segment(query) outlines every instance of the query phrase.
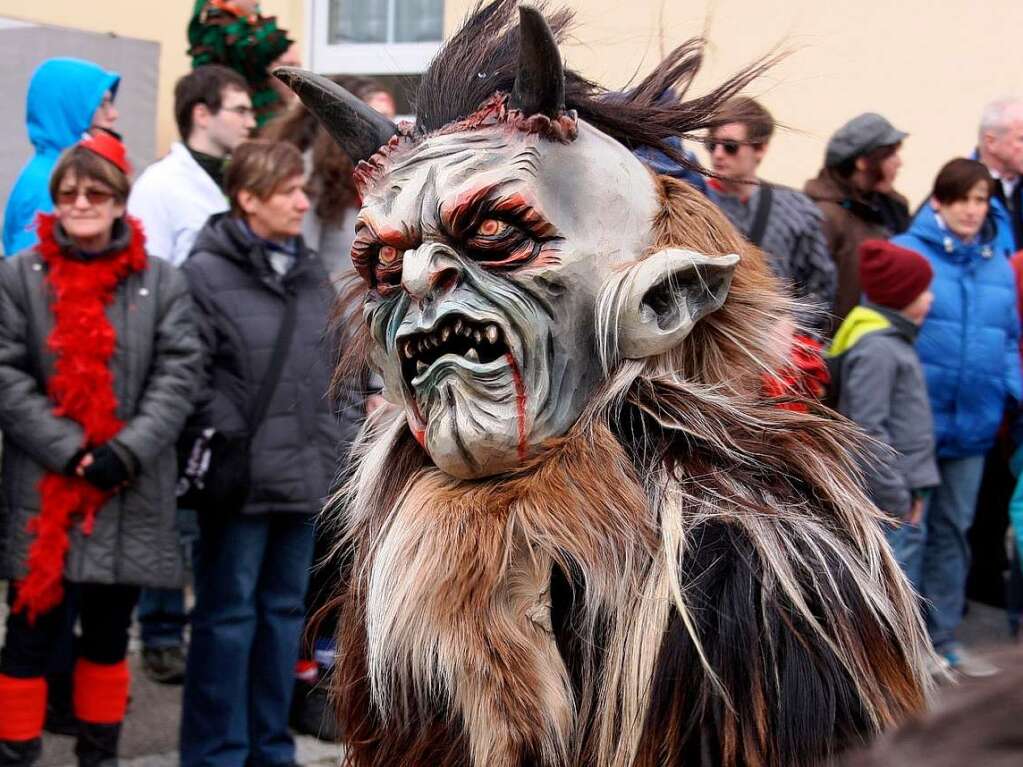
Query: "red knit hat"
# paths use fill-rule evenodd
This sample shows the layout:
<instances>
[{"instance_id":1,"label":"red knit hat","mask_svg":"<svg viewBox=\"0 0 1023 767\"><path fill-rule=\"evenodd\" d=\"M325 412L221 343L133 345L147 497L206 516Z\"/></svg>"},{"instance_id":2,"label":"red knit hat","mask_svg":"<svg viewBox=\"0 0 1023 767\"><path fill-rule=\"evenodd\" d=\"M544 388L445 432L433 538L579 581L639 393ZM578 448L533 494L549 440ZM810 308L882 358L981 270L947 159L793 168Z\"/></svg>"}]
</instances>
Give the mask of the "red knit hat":
<instances>
[{"instance_id":1,"label":"red knit hat","mask_svg":"<svg viewBox=\"0 0 1023 767\"><path fill-rule=\"evenodd\" d=\"M87 135L78 144L112 163L127 176L131 176L132 168L128 160L126 150L118 135L105 129L98 129L92 134Z\"/></svg>"},{"instance_id":2,"label":"red knit hat","mask_svg":"<svg viewBox=\"0 0 1023 767\"><path fill-rule=\"evenodd\" d=\"M918 253L883 240L866 240L859 247L859 270L861 287L868 300L877 305L896 310L902 310L928 289L933 277L933 270L928 260Z\"/></svg>"}]
</instances>

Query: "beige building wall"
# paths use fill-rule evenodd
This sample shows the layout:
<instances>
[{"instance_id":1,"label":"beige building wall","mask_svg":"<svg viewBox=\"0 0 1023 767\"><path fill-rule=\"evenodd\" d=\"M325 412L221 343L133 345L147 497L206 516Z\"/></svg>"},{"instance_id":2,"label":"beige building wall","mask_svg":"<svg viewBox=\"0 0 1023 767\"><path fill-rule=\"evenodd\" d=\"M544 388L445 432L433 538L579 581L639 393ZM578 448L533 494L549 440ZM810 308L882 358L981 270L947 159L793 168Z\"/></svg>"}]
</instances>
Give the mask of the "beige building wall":
<instances>
[{"instance_id":1,"label":"beige building wall","mask_svg":"<svg viewBox=\"0 0 1023 767\"><path fill-rule=\"evenodd\" d=\"M163 154L178 137L173 115L173 89L175 81L190 70L190 59L187 55L187 27L195 0L0 0L0 15L32 22L132 37L160 43L160 74L157 107L157 154ZM305 7L307 0L262 0L263 13L277 16L279 26L289 31L300 43L305 36ZM130 77L132 73L122 72L122 76Z\"/></svg>"},{"instance_id":2,"label":"beige building wall","mask_svg":"<svg viewBox=\"0 0 1023 767\"><path fill-rule=\"evenodd\" d=\"M904 166L897 185L915 203L927 193L937 170L946 159L970 152L974 146L978 116L983 103L1003 95L1023 96L1023 2L1017 0L693 0L569 0L559 3L577 10L576 43L564 47L568 64L606 86L622 87L635 75L642 77L665 51L705 29L710 42L705 69L694 91L719 82L747 62L779 48L791 51L790 57L750 89L788 129L778 133L762 167L763 177L798 187L819 169L828 135L847 119L863 111L878 111L911 135L903 145ZM446 26L454 30L472 0L447 0Z\"/></svg>"},{"instance_id":3,"label":"beige building wall","mask_svg":"<svg viewBox=\"0 0 1023 767\"><path fill-rule=\"evenodd\" d=\"M985 102L1000 95L1023 95L1023 48L1017 44L1023 25L1023 2L1015 0L759 0L551 0L576 9L578 21L575 40L563 50L570 65L606 85L617 88L646 73L659 57L683 40L704 30L710 41L705 69L695 91L717 82L742 65L780 48L791 52L787 59L752 87L751 94L759 98L787 128L779 132L763 165L763 177L797 186L818 170L827 138L840 123L863 110L879 111L911 134L903 149L904 167L897 186L915 202L926 194L937 168L948 158L969 152L974 145L978 113ZM163 152L175 136L172 112L172 83L188 69L185 31L193 0L126 2L122 0L0 0L0 15L157 41L161 44L157 148ZM263 0L264 12L275 14L305 49L311 4L326 0ZM452 32L474 0L446 0L446 29Z\"/></svg>"}]
</instances>

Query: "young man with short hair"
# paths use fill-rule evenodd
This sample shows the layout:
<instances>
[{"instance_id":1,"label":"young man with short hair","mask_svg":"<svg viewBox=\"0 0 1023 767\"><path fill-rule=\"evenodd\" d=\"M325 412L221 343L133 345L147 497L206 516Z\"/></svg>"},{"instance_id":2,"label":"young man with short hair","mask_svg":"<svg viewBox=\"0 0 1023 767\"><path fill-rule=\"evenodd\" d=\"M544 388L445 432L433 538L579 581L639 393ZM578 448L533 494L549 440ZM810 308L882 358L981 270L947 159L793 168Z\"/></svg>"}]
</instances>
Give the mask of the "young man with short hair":
<instances>
[{"instance_id":1,"label":"young man with short hair","mask_svg":"<svg viewBox=\"0 0 1023 767\"><path fill-rule=\"evenodd\" d=\"M210 215L227 210L227 203L221 188L224 162L236 146L249 137L256 124L247 84L239 74L222 65L205 65L181 78L175 86L175 117L182 141L172 144L169 154L146 169L134 186L128 205L129 213L142 220L145 227L148 253L180 265L188 255L196 235Z\"/></svg>"},{"instance_id":2,"label":"young man with short hair","mask_svg":"<svg viewBox=\"0 0 1023 767\"><path fill-rule=\"evenodd\" d=\"M148 253L180 266L189 255L197 234L211 215L228 210L228 205L222 189L224 162L232 151L249 136L256 124L246 81L233 70L216 64L198 68L180 79L175 86L175 117L182 140L172 145L169 154L146 169L134 185L128 201L128 212L143 222ZM147 589L142 592L138 609L143 646L143 669L155 682L181 684L185 669L183 630L187 621L183 592L179 589ZM181 509L180 522L184 541L195 537L194 512Z\"/></svg>"},{"instance_id":3,"label":"young man with short hair","mask_svg":"<svg viewBox=\"0 0 1023 767\"><path fill-rule=\"evenodd\" d=\"M810 330L819 331L826 326L824 313L833 303L836 281L836 271L822 231L820 210L803 193L759 179L756 173L767 151L774 129L774 119L767 110L752 98L737 97L728 102L722 111L726 122L710 132L706 143L715 177L708 181L707 194L745 236L764 251L775 275L791 286L794 297L813 305L817 309L800 313L797 319Z\"/></svg>"}]
</instances>

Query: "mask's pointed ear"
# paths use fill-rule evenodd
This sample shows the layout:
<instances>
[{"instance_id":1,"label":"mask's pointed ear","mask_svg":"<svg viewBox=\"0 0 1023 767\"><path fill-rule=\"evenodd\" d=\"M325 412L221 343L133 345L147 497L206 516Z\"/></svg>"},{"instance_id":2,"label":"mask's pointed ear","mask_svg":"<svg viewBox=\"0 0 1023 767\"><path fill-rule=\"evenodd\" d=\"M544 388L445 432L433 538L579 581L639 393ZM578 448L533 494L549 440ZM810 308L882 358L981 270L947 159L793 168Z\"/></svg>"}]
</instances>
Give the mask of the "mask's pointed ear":
<instances>
[{"instance_id":1,"label":"mask's pointed ear","mask_svg":"<svg viewBox=\"0 0 1023 767\"><path fill-rule=\"evenodd\" d=\"M600 300L601 314L617 327L600 328L603 333L611 332L616 339L615 346L618 358L639 359L663 353L678 345L689 333L696 322L722 306L728 293L734 270L740 259L736 254L712 257L685 250L671 249L658 252L632 266L624 272L614 275L602 291Z\"/></svg>"}]
</instances>

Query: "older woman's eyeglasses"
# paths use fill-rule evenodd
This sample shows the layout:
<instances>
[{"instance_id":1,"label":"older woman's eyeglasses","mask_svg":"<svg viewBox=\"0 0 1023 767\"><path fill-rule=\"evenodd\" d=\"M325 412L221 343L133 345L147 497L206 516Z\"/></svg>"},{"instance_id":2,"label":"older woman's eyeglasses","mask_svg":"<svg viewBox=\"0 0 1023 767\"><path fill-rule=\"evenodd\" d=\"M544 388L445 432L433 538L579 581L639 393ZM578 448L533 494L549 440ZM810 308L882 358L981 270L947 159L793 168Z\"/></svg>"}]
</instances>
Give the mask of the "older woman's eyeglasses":
<instances>
[{"instance_id":1,"label":"older woman's eyeglasses","mask_svg":"<svg viewBox=\"0 0 1023 767\"><path fill-rule=\"evenodd\" d=\"M110 200L114 197L114 192L96 187L87 187L83 188L69 188L57 190L56 199L57 205L69 207L75 204L81 195L84 195L89 204L95 206L100 205Z\"/></svg>"}]
</instances>

